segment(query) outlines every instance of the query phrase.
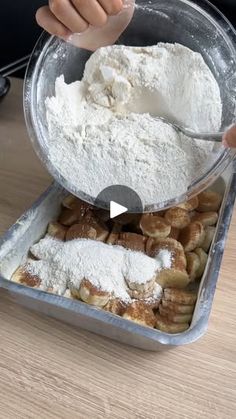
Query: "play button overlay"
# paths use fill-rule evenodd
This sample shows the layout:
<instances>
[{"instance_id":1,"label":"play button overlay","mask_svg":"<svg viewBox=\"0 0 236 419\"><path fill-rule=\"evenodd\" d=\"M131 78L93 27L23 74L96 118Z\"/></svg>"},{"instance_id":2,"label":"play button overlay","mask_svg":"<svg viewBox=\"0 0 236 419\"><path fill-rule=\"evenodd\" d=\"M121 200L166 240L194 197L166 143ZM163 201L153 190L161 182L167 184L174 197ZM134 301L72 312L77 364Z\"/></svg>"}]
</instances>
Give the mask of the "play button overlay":
<instances>
[{"instance_id":1,"label":"play button overlay","mask_svg":"<svg viewBox=\"0 0 236 419\"><path fill-rule=\"evenodd\" d=\"M100 192L95 201L94 204L97 207L109 211L109 218L116 220L117 217L121 216L126 213L130 213L141 214L143 213L143 207L142 202L140 198L136 192L130 188L126 186L120 185L113 185L106 188Z\"/></svg>"},{"instance_id":2,"label":"play button overlay","mask_svg":"<svg viewBox=\"0 0 236 419\"><path fill-rule=\"evenodd\" d=\"M127 212L128 210L127 208L113 201L110 201L110 218L112 219L122 214Z\"/></svg>"}]
</instances>

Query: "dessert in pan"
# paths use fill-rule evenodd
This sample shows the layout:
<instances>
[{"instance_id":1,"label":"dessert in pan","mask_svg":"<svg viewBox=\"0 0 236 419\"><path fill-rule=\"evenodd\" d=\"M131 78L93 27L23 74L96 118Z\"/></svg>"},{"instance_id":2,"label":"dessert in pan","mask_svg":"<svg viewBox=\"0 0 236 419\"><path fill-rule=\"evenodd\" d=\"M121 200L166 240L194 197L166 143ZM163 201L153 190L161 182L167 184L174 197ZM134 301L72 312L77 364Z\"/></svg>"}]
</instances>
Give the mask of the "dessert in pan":
<instances>
[{"instance_id":1,"label":"dessert in pan","mask_svg":"<svg viewBox=\"0 0 236 419\"><path fill-rule=\"evenodd\" d=\"M191 200L162 212L139 215L129 213L123 214L113 220L109 219L109 213L89 205L70 195L64 199L59 217L48 225L46 235L30 248L26 262L16 270L12 277L15 282L69 298L82 301L145 326L155 328L168 333L179 333L188 329L191 323L199 285L207 262L208 253L213 240L222 198L219 194L211 190L206 190Z\"/></svg>"}]
</instances>

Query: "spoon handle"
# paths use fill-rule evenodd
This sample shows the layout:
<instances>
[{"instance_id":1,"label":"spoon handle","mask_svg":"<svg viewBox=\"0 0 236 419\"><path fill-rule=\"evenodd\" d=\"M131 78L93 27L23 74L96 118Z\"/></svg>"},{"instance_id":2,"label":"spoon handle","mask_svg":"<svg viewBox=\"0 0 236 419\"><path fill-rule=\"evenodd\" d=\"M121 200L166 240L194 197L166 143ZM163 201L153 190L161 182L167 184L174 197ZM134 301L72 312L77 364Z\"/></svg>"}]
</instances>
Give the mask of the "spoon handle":
<instances>
[{"instance_id":1,"label":"spoon handle","mask_svg":"<svg viewBox=\"0 0 236 419\"><path fill-rule=\"evenodd\" d=\"M208 141L221 142L224 134L224 132L210 133L198 133L190 131L186 129L185 128L184 133L185 135L192 138L204 140Z\"/></svg>"}]
</instances>

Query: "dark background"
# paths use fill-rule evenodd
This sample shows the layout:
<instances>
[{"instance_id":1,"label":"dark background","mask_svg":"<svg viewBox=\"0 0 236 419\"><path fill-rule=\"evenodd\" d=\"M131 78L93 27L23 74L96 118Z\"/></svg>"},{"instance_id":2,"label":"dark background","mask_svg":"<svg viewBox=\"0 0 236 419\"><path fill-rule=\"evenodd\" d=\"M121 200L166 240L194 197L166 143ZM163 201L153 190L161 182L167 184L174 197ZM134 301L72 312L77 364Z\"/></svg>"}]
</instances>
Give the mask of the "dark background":
<instances>
[{"instance_id":1,"label":"dark background","mask_svg":"<svg viewBox=\"0 0 236 419\"><path fill-rule=\"evenodd\" d=\"M47 0L0 0L0 68L9 63L30 53L37 39L41 32L41 30L37 25L35 21L35 13L38 7L47 4ZM216 5L229 19L236 27L236 0L212 0L212 3ZM23 72L16 74L22 76Z\"/></svg>"}]
</instances>

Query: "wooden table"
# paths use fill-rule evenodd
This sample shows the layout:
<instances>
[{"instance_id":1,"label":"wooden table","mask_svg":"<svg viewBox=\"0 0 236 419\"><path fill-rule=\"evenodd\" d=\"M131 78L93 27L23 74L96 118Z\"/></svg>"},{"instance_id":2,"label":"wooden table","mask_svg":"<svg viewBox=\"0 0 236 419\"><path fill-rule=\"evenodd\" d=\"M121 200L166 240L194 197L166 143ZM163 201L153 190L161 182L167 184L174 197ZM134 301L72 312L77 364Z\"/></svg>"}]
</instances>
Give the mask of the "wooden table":
<instances>
[{"instance_id":1,"label":"wooden table","mask_svg":"<svg viewBox=\"0 0 236 419\"><path fill-rule=\"evenodd\" d=\"M236 265L235 255L236 243L236 213L235 211L229 235L207 334L197 343L162 353L150 353L128 347L84 331L75 329L59 322L31 312L15 304L0 291L0 419L53 418L118 418L127 419L131 418L200 419L210 418L229 419L236 417L236 340L235 336L236 316L236 281L235 277ZM49 184L50 179L36 157L28 140L22 113L22 82L14 79L11 93L0 105L0 233L3 233Z\"/></svg>"}]
</instances>

